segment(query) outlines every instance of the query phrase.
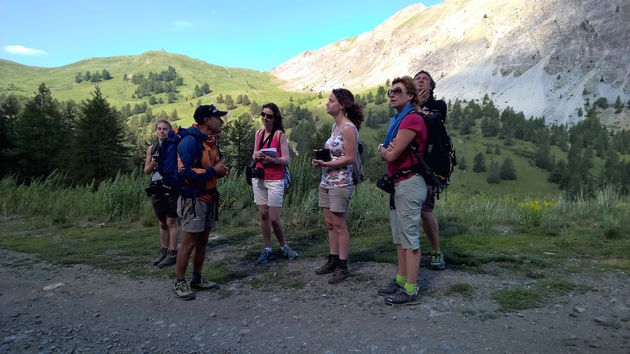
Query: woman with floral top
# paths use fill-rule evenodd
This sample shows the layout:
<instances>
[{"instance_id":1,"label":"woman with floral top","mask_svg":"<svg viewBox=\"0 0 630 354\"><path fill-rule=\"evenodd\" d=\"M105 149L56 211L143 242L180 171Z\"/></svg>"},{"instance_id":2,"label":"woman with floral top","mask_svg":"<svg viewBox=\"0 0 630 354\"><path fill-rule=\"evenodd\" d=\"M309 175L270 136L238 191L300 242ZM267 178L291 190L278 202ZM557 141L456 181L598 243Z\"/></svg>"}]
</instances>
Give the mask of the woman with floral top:
<instances>
[{"instance_id":1,"label":"woman with floral top","mask_svg":"<svg viewBox=\"0 0 630 354\"><path fill-rule=\"evenodd\" d=\"M316 270L316 274L320 275L333 273L329 280L330 285L341 282L350 275L347 262L349 251L349 233L347 225L347 214L352 193L353 180L352 175L352 167L358 147L358 130L364 118L362 109L358 103L354 101L354 95L347 89L339 88L333 89L326 104L327 113L333 117L335 122L332 128L331 135L326 142L324 147L330 151L331 158L328 162L317 158L312 160L312 165L322 167L322 173L321 182L319 188L319 205L322 209L328 230L329 240L329 254L327 263Z\"/></svg>"}]
</instances>

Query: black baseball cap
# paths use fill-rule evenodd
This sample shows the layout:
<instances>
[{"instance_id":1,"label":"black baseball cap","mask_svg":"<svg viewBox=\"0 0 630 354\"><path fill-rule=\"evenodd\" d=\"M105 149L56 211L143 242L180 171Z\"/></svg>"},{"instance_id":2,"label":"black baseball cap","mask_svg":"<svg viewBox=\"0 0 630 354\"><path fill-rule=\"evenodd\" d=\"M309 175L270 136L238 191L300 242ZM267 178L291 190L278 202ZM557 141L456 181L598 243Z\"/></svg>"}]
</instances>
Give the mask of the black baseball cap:
<instances>
[{"instance_id":1,"label":"black baseball cap","mask_svg":"<svg viewBox=\"0 0 630 354\"><path fill-rule=\"evenodd\" d=\"M225 111L221 111L216 108L217 107L212 104L210 105L200 105L195 111L193 116L196 122L200 122L203 118L208 117L220 117L224 116L229 112Z\"/></svg>"}]
</instances>

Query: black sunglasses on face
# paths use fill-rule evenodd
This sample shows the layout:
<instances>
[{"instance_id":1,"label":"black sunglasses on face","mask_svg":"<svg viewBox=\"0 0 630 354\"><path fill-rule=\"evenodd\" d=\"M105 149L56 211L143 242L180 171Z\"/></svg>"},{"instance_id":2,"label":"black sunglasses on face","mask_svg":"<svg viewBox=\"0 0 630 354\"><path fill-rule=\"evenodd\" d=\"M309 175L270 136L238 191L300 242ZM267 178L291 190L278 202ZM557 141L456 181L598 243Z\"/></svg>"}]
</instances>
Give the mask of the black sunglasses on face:
<instances>
[{"instance_id":1,"label":"black sunglasses on face","mask_svg":"<svg viewBox=\"0 0 630 354\"><path fill-rule=\"evenodd\" d=\"M388 96L391 96L393 94L397 95L401 95L403 92L401 88L400 87L396 87L398 88L391 89L387 91Z\"/></svg>"},{"instance_id":2,"label":"black sunglasses on face","mask_svg":"<svg viewBox=\"0 0 630 354\"><path fill-rule=\"evenodd\" d=\"M262 113L260 114L262 118L270 120L273 120L274 116L273 114L268 114L264 112L260 112Z\"/></svg>"}]
</instances>

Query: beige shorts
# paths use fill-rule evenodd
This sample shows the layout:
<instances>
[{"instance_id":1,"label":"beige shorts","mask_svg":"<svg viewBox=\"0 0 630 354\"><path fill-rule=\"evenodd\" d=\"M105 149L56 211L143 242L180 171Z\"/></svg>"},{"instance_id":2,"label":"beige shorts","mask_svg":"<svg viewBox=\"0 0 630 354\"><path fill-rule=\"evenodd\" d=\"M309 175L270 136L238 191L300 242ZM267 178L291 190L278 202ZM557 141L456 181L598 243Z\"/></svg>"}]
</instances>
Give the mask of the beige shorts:
<instances>
[{"instance_id":1,"label":"beige shorts","mask_svg":"<svg viewBox=\"0 0 630 354\"><path fill-rule=\"evenodd\" d=\"M177 212L181 219L182 229L184 232L197 233L204 231L206 229L215 227L216 223L216 203L210 203L194 198L185 198L180 196L177 205Z\"/></svg>"},{"instance_id":2,"label":"beige shorts","mask_svg":"<svg viewBox=\"0 0 630 354\"><path fill-rule=\"evenodd\" d=\"M264 180L256 178L252 178L252 187L254 195L254 200L256 205L266 205L272 207L281 207L283 202L284 186L284 180Z\"/></svg>"},{"instance_id":3,"label":"beige shorts","mask_svg":"<svg viewBox=\"0 0 630 354\"><path fill-rule=\"evenodd\" d=\"M319 207L328 209L333 212L338 213L347 213L349 208L349 203L351 199L352 195L352 186L338 187L326 188L320 185L319 188Z\"/></svg>"}]
</instances>

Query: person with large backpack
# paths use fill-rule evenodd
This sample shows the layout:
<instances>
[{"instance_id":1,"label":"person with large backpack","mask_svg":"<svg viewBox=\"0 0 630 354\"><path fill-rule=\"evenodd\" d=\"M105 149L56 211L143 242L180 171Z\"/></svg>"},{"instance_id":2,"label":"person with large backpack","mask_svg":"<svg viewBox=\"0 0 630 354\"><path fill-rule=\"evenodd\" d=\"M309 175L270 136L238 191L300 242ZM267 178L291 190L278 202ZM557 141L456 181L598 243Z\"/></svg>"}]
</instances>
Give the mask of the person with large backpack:
<instances>
[{"instance_id":1,"label":"person with large backpack","mask_svg":"<svg viewBox=\"0 0 630 354\"><path fill-rule=\"evenodd\" d=\"M181 246L177 257L176 272L177 278L173 288L174 295L178 298L186 300L195 298L195 294L191 289L200 290L217 289L217 284L203 278L201 274L205 257L209 234L218 219L219 207L219 194L217 190L218 178L228 175L228 169L222 160L216 135L221 132L223 123L222 117L228 112L219 110L213 105L201 105L196 110L194 114L195 123L189 129L180 129L181 133L186 132L178 146L178 174L182 181L181 186L181 193L178 203L178 214L181 219L183 233ZM185 274L192 253L192 278L189 286L186 281Z\"/></svg>"},{"instance_id":2,"label":"person with large backpack","mask_svg":"<svg viewBox=\"0 0 630 354\"><path fill-rule=\"evenodd\" d=\"M158 142L148 147L145 161L144 172L151 175L150 184L146 191L151 200L155 214L159 221L161 245L159 256L153 261L153 265L161 268L174 265L176 262L179 233L177 222L177 200L179 196L179 186L177 178L177 167L168 161L168 155L173 153L174 146L170 148L169 133L172 137L172 126L167 120L159 120L155 127L155 134L158 138Z\"/></svg>"},{"instance_id":3,"label":"person with large backpack","mask_svg":"<svg viewBox=\"0 0 630 354\"><path fill-rule=\"evenodd\" d=\"M316 274L321 275L333 273L327 282L331 284L336 284L347 278L350 274L348 266L349 247L350 237L347 224L347 215L354 185L361 181L362 167L360 171L355 166L361 166L358 146L359 138L358 131L364 119L364 115L361 106L354 100L354 96L348 89L338 88L333 89L326 104L326 110L335 120L330 136L324 146L328 155L325 159L317 158L312 159L312 165L322 167L322 175L319 190L319 205L322 209L328 230L329 240L329 253L327 262L316 270Z\"/></svg>"},{"instance_id":4,"label":"person with large backpack","mask_svg":"<svg viewBox=\"0 0 630 354\"><path fill-rule=\"evenodd\" d=\"M414 75L414 80L418 89L419 105L415 108L424 115L425 119L432 119L431 124L444 126L446 119L447 108L446 103L442 100L435 100L434 95L434 91L436 83L428 72L422 70ZM441 270L445 269L445 263L443 255L440 248L438 223L432 211L435 205L435 198L437 187L428 184L426 198L422 206L422 211L421 216L423 229L431 245L431 262L430 267L434 270ZM429 133L429 145L434 141Z\"/></svg>"},{"instance_id":5,"label":"person with large backpack","mask_svg":"<svg viewBox=\"0 0 630 354\"><path fill-rule=\"evenodd\" d=\"M380 156L387 162L387 175L376 184L390 193L389 203L391 228L393 239L393 243L397 245L398 266L396 276L389 284L378 289L377 294L384 296L385 304L406 304L416 302L419 298L417 280L420 262L419 224L422 205L425 199L427 190L427 183L421 171L415 169L424 153L427 140L427 131L425 123L421 116L417 113L414 106L418 104L417 89L413 79L409 76L395 78L392 82L392 87L388 92L391 107L397 112L390 122L383 145L379 145ZM415 146L420 156L415 154L410 145Z\"/></svg>"},{"instance_id":6,"label":"person with large backpack","mask_svg":"<svg viewBox=\"0 0 630 354\"><path fill-rule=\"evenodd\" d=\"M285 178L289 161L289 144L283 126L281 113L277 105L273 103L267 103L262 106L261 117L264 128L257 131L255 135L254 146L252 158L255 163L253 167L255 172L250 175L255 204L258 208L264 248L256 263L258 265L266 264L272 256L271 239L272 228L275 234L283 255L292 261L299 257L299 253L286 244L284 230L280 216L285 190Z\"/></svg>"}]
</instances>

